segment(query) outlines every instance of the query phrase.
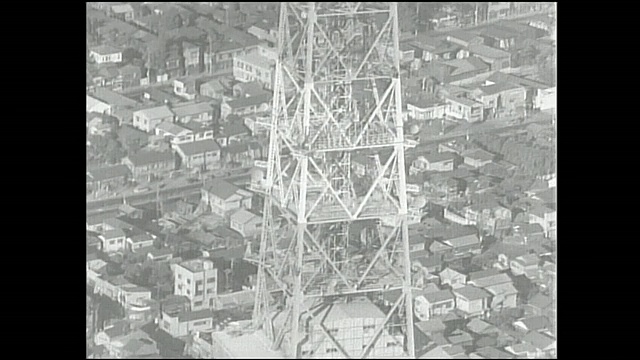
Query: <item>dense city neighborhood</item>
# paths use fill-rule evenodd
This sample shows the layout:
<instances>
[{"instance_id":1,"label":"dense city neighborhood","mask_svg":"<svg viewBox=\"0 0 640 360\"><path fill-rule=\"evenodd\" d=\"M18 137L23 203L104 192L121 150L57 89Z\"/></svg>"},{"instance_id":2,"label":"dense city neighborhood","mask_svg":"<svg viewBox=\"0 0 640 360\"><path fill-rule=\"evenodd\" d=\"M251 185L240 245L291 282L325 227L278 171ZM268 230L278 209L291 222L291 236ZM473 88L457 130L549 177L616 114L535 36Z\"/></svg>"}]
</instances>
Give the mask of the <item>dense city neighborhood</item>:
<instances>
[{"instance_id":1,"label":"dense city neighborhood","mask_svg":"<svg viewBox=\"0 0 640 360\"><path fill-rule=\"evenodd\" d=\"M258 190L265 176L270 144L267 128L273 105L277 56L280 3L200 2L170 3L94 2L86 4L86 296L86 341L88 358L210 358L281 357L264 339L250 331L255 300L258 269L254 261L262 235L264 195ZM413 293L415 355L422 359L556 358L556 3L487 2L483 3L399 3L401 71L408 209L411 274ZM375 300L327 309L323 316L336 322L384 319L386 310L401 294L389 290ZM351 159L350 181L358 185L367 175L373 151ZM371 227L350 227L350 237L359 238ZM304 352L311 357L342 357L340 353ZM377 227L393 226L382 221Z\"/></svg>"}]
</instances>

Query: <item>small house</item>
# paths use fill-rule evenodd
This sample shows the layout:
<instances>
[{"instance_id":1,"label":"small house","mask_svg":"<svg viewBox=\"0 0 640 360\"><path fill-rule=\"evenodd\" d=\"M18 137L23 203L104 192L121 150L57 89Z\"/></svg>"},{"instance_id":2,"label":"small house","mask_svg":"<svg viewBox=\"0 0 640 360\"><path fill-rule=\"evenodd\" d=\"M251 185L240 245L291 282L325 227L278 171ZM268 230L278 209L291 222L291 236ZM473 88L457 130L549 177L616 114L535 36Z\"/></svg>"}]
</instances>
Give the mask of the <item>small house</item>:
<instances>
[{"instance_id":1,"label":"small house","mask_svg":"<svg viewBox=\"0 0 640 360\"><path fill-rule=\"evenodd\" d=\"M236 231L246 238L249 237L255 237L260 233L262 224L262 218L258 215L252 213L244 209L241 209L234 213L230 217L230 228Z\"/></svg>"}]
</instances>

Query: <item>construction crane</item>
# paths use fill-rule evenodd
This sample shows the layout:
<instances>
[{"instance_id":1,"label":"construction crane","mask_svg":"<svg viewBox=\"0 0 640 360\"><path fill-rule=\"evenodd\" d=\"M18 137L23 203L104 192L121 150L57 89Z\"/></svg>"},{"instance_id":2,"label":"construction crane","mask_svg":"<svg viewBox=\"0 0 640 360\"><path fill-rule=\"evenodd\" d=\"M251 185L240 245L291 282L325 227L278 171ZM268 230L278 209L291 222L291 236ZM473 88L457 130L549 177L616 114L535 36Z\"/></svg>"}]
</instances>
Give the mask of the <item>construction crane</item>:
<instances>
[{"instance_id":1,"label":"construction crane","mask_svg":"<svg viewBox=\"0 0 640 360\"><path fill-rule=\"evenodd\" d=\"M300 3L282 2L280 10L272 115L268 124L269 146L266 174L260 191L265 195L262 230L259 251L252 260L258 265L253 323L256 328L261 328L276 347L292 358L312 358L317 351L331 352L333 357L357 357L366 358L386 356L415 358L413 327L412 290L407 221L408 208L407 203L402 108L402 97L397 3L326 2L322 3ZM363 324L355 321L352 330L329 329L319 314L340 307L369 309L378 315L361 315L375 320L363 334ZM382 218L393 219L394 226L384 231L369 231L377 237L369 248L349 238L349 228L356 222L377 220L378 227ZM369 190L363 195L357 195L353 185L352 157L365 152L391 153L383 162L378 156L370 157L364 182ZM384 311L373 309L371 305L385 293L394 291L400 294Z\"/></svg>"}]
</instances>

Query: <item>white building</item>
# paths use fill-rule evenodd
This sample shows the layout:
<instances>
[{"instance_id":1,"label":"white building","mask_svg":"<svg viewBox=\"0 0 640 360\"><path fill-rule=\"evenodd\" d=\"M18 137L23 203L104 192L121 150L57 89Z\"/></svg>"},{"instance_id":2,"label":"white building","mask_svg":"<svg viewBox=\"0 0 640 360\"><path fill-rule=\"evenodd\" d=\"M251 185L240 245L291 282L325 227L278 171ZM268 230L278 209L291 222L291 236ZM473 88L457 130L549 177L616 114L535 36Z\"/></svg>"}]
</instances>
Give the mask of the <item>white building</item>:
<instances>
[{"instance_id":1,"label":"white building","mask_svg":"<svg viewBox=\"0 0 640 360\"><path fill-rule=\"evenodd\" d=\"M217 280L218 278L217 269L213 267L213 262L208 260L198 259L195 259L172 265L174 276L174 294L179 295L186 296L190 301L192 311L213 308L215 303L215 298L217 295Z\"/></svg>"},{"instance_id":2,"label":"white building","mask_svg":"<svg viewBox=\"0 0 640 360\"><path fill-rule=\"evenodd\" d=\"M233 75L236 80L243 82L260 81L266 88L271 89L273 84L273 78L275 67L275 61L269 58L259 54L248 54L246 55L238 56L234 58L233 69Z\"/></svg>"},{"instance_id":3,"label":"white building","mask_svg":"<svg viewBox=\"0 0 640 360\"><path fill-rule=\"evenodd\" d=\"M344 303L336 303L325 306L317 311L312 319L307 313L302 318L301 330L309 335L301 345L301 356L311 358L336 358L359 357L369 347L369 343L374 340L374 336L379 327L384 325L386 316L379 308L366 298L360 298ZM381 333L370 347L367 357L400 357L404 355L404 336L400 334L394 335L388 327L384 327ZM279 313L274 320L277 329L286 319L286 313ZM321 329L323 326L341 346L341 350L328 338ZM305 338L304 334L301 338Z\"/></svg>"},{"instance_id":4,"label":"white building","mask_svg":"<svg viewBox=\"0 0 640 360\"><path fill-rule=\"evenodd\" d=\"M538 89L536 95L534 99L534 107L541 110L548 110L556 108L556 87L551 87L546 89Z\"/></svg>"},{"instance_id":5,"label":"white building","mask_svg":"<svg viewBox=\"0 0 640 360\"><path fill-rule=\"evenodd\" d=\"M114 47L107 45L102 45L91 48L89 55L97 64L112 63L118 63L122 62L122 51Z\"/></svg>"}]
</instances>

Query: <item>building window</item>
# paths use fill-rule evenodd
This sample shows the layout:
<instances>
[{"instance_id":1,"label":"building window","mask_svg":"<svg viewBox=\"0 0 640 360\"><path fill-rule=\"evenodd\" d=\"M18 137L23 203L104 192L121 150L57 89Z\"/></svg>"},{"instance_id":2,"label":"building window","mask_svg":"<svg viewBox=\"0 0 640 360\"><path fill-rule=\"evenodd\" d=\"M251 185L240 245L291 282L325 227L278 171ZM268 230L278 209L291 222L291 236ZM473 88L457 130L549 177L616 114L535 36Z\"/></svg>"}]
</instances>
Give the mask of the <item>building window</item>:
<instances>
[{"instance_id":1,"label":"building window","mask_svg":"<svg viewBox=\"0 0 640 360\"><path fill-rule=\"evenodd\" d=\"M195 302L194 303L194 307L197 307L202 306L203 302L201 301L197 301Z\"/></svg>"},{"instance_id":2,"label":"building window","mask_svg":"<svg viewBox=\"0 0 640 360\"><path fill-rule=\"evenodd\" d=\"M335 353L339 351L335 348L327 348L326 351L326 353Z\"/></svg>"},{"instance_id":3,"label":"building window","mask_svg":"<svg viewBox=\"0 0 640 360\"><path fill-rule=\"evenodd\" d=\"M186 280L187 284L191 284L191 279L188 279Z\"/></svg>"},{"instance_id":4,"label":"building window","mask_svg":"<svg viewBox=\"0 0 640 360\"><path fill-rule=\"evenodd\" d=\"M207 283L213 283L217 280L216 279L215 277L211 277L207 279Z\"/></svg>"},{"instance_id":5,"label":"building window","mask_svg":"<svg viewBox=\"0 0 640 360\"><path fill-rule=\"evenodd\" d=\"M207 320L202 320L204 321L199 321L194 323L193 326L203 326L207 324Z\"/></svg>"}]
</instances>

